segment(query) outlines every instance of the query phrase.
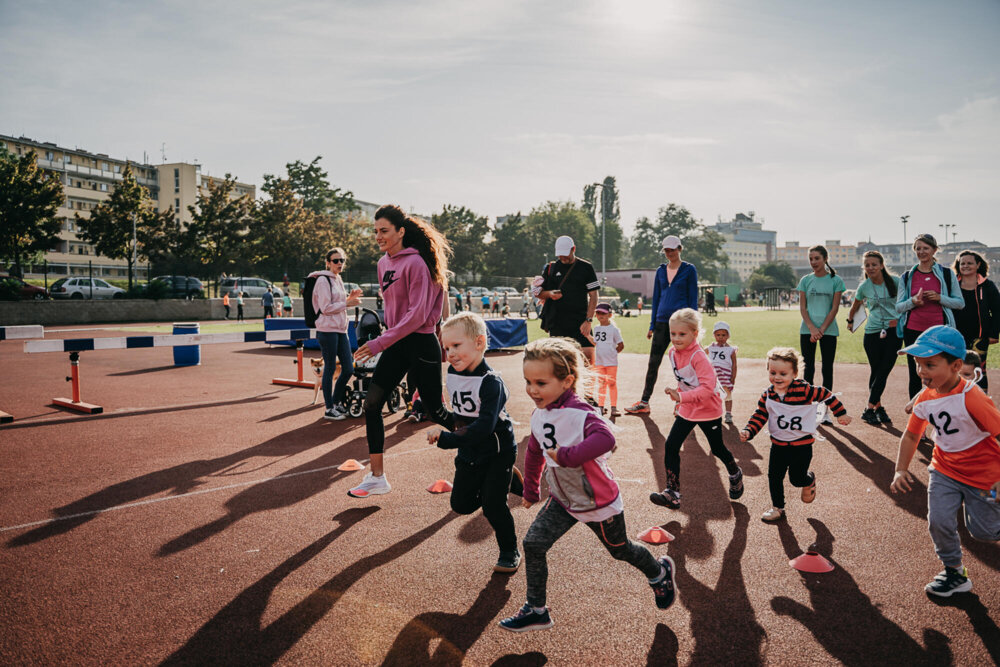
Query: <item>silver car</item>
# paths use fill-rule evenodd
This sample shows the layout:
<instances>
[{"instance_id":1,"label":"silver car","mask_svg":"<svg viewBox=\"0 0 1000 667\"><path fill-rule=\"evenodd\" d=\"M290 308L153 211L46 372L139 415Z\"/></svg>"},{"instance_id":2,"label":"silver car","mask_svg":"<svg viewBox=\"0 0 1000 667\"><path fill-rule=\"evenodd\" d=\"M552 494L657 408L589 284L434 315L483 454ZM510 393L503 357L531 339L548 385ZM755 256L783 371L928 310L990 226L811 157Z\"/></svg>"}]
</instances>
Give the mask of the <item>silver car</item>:
<instances>
[{"instance_id":1,"label":"silver car","mask_svg":"<svg viewBox=\"0 0 1000 667\"><path fill-rule=\"evenodd\" d=\"M92 279L88 277L68 277L57 280L50 289L51 297L58 299L99 299L124 298L125 290L111 285L105 281L97 278Z\"/></svg>"},{"instance_id":2,"label":"silver car","mask_svg":"<svg viewBox=\"0 0 1000 667\"><path fill-rule=\"evenodd\" d=\"M234 295L239 292L243 292L248 298L258 298L264 295L270 287L274 296L279 299L284 296L282 289L276 285L262 278L250 277L230 277L220 280L220 292Z\"/></svg>"}]
</instances>

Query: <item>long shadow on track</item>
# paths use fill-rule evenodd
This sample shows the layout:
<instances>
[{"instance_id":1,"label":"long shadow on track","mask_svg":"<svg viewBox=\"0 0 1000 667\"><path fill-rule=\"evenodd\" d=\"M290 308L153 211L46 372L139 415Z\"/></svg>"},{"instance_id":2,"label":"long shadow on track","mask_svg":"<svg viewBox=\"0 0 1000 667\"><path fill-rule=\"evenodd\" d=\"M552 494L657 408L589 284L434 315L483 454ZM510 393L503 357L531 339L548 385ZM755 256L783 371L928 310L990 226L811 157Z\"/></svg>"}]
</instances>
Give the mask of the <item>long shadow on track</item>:
<instances>
[{"instance_id":1,"label":"long shadow on track","mask_svg":"<svg viewBox=\"0 0 1000 667\"><path fill-rule=\"evenodd\" d=\"M349 509L335 516L340 525L288 559L262 579L245 590L204 625L177 651L164 661L163 665L215 664L224 665L270 665L275 663L339 602L354 583L375 570L392 562L418 546L458 516L451 512L432 524L377 553L361 558L334 576L266 627L260 625L272 595L283 580L318 555L349 528L380 509L376 506Z\"/></svg>"},{"instance_id":2,"label":"long shadow on track","mask_svg":"<svg viewBox=\"0 0 1000 667\"><path fill-rule=\"evenodd\" d=\"M924 647L884 615L861 590L854 578L832 557L834 537L825 524L811 517L808 521L816 532L816 540L812 549L828 558L835 568L832 572L819 574L801 572L802 582L809 592L812 609L788 597L781 596L771 599L771 607L779 615L795 619L811 632L819 643L836 660L847 665L895 664L951 664L952 656L947 637L936 630L925 628L923 633ZM802 553L790 525L782 521L778 526L781 542L788 557L793 558Z\"/></svg>"}]
</instances>

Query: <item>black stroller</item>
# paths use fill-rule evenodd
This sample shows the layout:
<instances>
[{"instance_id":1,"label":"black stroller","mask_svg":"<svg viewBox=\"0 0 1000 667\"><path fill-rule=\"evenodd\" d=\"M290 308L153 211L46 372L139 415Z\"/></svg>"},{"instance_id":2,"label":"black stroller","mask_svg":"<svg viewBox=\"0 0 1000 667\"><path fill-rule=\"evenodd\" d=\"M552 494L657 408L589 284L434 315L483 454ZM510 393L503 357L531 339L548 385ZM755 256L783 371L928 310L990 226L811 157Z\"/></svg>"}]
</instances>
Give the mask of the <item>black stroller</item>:
<instances>
[{"instance_id":1,"label":"black stroller","mask_svg":"<svg viewBox=\"0 0 1000 667\"><path fill-rule=\"evenodd\" d=\"M349 414L353 417L360 417L363 413L363 407L373 375L376 366L381 352L364 362L355 364L354 369L353 384L348 390L345 400ZM359 347L365 343L378 337L386 327L378 312L366 308L356 309L355 328ZM387 397L386 405L390 413L395 413L406 404L407 389L405 382L401 382Z\"/></svg>"}]
</instances>

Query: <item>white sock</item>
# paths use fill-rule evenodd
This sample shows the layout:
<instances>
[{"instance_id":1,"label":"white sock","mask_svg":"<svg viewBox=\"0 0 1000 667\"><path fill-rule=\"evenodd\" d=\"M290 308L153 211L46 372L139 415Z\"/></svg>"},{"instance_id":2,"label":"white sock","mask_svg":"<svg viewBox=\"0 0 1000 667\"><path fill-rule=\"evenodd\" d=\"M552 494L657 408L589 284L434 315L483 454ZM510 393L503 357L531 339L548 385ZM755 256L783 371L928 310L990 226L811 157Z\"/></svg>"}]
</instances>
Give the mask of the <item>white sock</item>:
<instances>
[{"instance_id":1,"label":"white sock","mask_svg":"<svg viewBox=\"0 0 1000 667\"><path fill-rule=\"evenodd\" d=\"M541 614L545 612L547 608L548 607L536 607L532 606L531 608L533 612L537 614Z\"/></svg>"}]
</instances>

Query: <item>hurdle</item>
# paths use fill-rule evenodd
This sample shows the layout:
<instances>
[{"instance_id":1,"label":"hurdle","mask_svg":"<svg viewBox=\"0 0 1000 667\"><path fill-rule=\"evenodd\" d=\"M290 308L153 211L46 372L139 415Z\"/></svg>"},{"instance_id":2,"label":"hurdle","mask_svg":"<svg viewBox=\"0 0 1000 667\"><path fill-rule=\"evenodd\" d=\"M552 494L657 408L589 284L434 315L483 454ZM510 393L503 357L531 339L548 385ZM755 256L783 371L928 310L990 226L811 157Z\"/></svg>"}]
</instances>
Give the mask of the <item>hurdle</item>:
<instances>
[{"instance_id":1,"label":"hurdle","mask_svg":"<svg viewBox=\"0 0 1000 667\"><path fill-rule=\"evenodd\" d=\"M44 338L44 327L41 325L20 325L16 326L0 326L0 341L9 340L16 340ZM0 410L0 424L11 423L14 419L13 415Z\"/></svg>"},{"instance_id":2,"label":"hurdle","mask_svg":"<svg viewBox=\"0 0 1000 667\"><path fill-rule=\"evenodd\" d=\"M103 407L82 401L80 385L80 353L86 351L122 349L135 349L189 345L263 342L295 340L300 351L299 356L301 361L301 341L315 337L315 329L301 329L207 334L181 334L48 340L29 340L24 343L24 353L43 353L62 352L70 354L71 375L65 379L72 384L72 398L56 398L51 401L54 405L90 414L103 413Z\"/></svg>"},{"instance_id":3,"label":"hurdle","mask_svg":"<svg viewBox=\"0 0 1000 667\"><path fill-rule=\"evenodd\" d=\"M316 386L314 381L310 381L304 380L303 375L304 357L303 359L304 345L304 339L295 339L296 349L296 358L293 363L297 364L297 379L277 378L272 378L272 384L313 389ZM267 333L273 333L280 330L272 330Z\"/></svg>"}]
</instances>

